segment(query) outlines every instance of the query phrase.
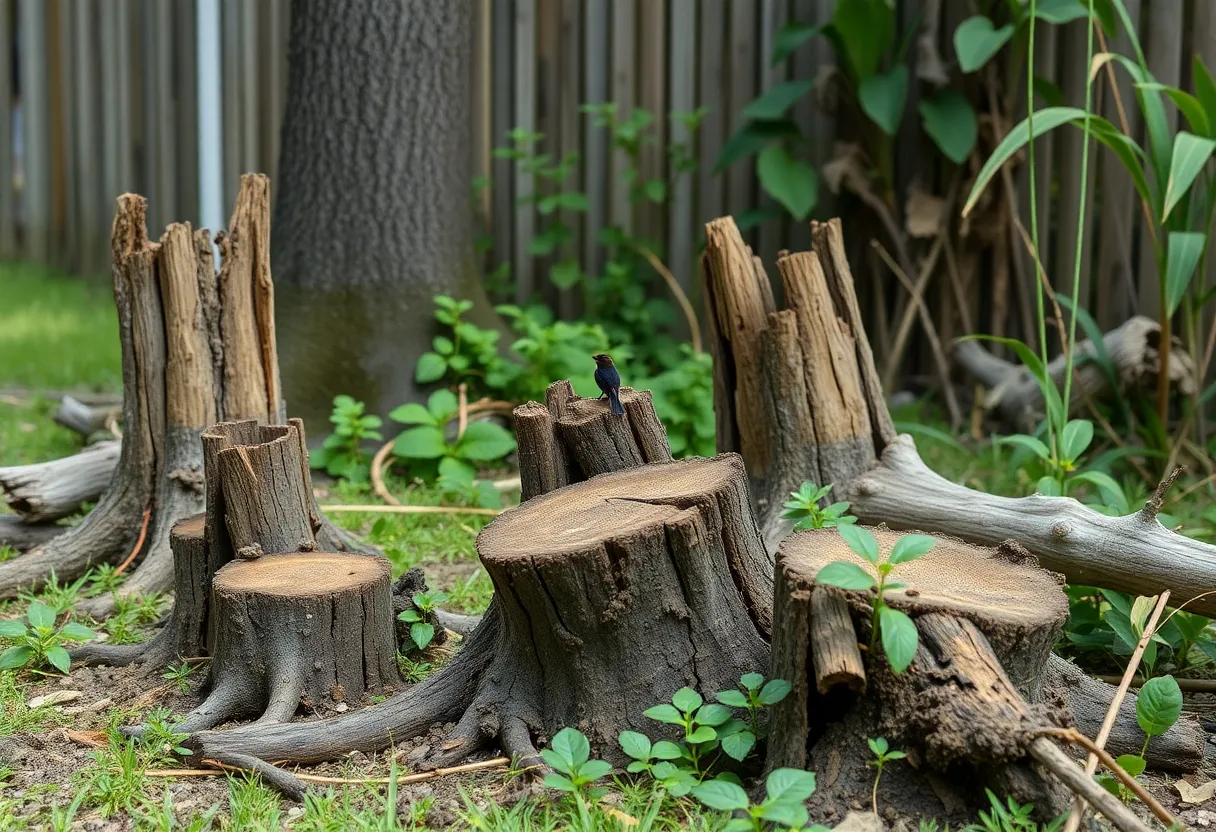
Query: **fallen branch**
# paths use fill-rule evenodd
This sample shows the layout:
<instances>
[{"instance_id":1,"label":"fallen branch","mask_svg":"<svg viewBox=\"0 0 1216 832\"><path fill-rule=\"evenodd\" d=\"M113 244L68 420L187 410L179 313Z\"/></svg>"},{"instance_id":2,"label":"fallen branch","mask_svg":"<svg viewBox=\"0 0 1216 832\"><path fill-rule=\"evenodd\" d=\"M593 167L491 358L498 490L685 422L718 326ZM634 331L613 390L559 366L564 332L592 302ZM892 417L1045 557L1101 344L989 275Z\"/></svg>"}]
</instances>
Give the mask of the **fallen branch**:
<instances>
[{"instance_id":1,"label":"fallen branch","mask_svg":"<svg viewBox=\"0 0 1216 832\"><path fill-rule=\"evenodd\" d=\"M1176 678L1179 687L1183 692L1204 693L1216 693L1216 679L1200 679ZM1121 682L1122 677L1113 675L1101 674L1094 678L1109 684L1116 685ZM1143 686L1144 680L1135 677L1130 683L1130 687L1138 688Z\"/></svg>"},{"instance_id":2,"label":"fallen branch","mask_svg":"<svg viewBox=\"0 0 1216 832\"><path fill-rule=\"evenodd\" d=\"M331 504L319 506L321 510L329 512L401 513L467 514L485 516L496 516L504 512L500 509L450 506L420 506L382 505L368 504L362 505Z\"/></svg>"},{"instance_id":3,"label":"fallen branch","mask_svg":"<svg viewBox=\"0 0 1216 832\"><path fill-rule=\"evenodd\" d=\"M1082 796L1099 810L1121 832L1151 832L1150 828L1145 824L1124 804L1079 767L1074 761L1049 739L1041 736L1030 743L1030 755L1054 774L1075 793Z\"/></svg>"},{"instance_id":4,"label":"fallen branch","mask_svg":"<svg viewBox=\"0 0 1216 832\"><path fill-rule=\"evenodd\" d=\"M78 433L87 439L99 431L108 430L113 434L121 435L117 430L116 424L121 418L121 403L96 406L91 406L70 395L64 395L53 417L55 422Z\"/></svg>"},{"instance_id":5,"label":"fallen branch","mask_svg":"<svg viewBox=\"0 0 1216 832\"><path fill-rule=\"evenodd\" d=\"M117 441L104 441L93 445L74 455L47 462L0 468L0 490L11 509L29 523L49 521L68 516L76 512L83 503L96 501L110 484L121 452L121 443Z\"/></svg>"},{"instance_id":6,"label":"fallen branch","mask_svg":"<svg viewBox=\"0 0 1216 832\"><path fill-rule=\"evenodd\" d=\"M495 770L504 770L509 767L510 759L505 757L497 757L489 760L446 768L439 768L429 771L400 775L395 780L397 785L409 784L428 781L456 774ZM152 769L145 772L148 777L162 778L216 776L223 776L230 772L247 770L213 760L203 760L204 763L214 764L215 768L192 769ZM302 781L313 783L343 785L378 785L393 782L393 778L388 777L374 778L347 778L312 775L292 770L291 775Z\"/></svg>"}]
</instances>

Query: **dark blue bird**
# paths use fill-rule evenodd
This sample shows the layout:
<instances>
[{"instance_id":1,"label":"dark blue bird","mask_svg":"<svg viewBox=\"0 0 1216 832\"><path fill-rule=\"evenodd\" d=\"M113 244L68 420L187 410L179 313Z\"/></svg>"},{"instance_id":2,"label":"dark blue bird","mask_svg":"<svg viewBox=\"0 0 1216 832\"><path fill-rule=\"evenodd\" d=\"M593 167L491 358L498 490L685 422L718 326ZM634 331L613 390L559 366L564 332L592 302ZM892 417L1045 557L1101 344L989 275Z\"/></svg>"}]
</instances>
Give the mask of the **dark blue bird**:
<instances>
[{"instance_id":1,"label":"dark blue bird","mask_svg":"<svg viewBox=\"0 0 1216 832\"><path fill-rule=\"evenodd\" d=\"M610 356L606 354L600 354L593 356L597 366L594 376L597 385L602 392L601 397L608 396L611 412L615 415L623 415L625 412L619 397L619 390L621 383L621 378Z\"/></svg>"}]
</instances>

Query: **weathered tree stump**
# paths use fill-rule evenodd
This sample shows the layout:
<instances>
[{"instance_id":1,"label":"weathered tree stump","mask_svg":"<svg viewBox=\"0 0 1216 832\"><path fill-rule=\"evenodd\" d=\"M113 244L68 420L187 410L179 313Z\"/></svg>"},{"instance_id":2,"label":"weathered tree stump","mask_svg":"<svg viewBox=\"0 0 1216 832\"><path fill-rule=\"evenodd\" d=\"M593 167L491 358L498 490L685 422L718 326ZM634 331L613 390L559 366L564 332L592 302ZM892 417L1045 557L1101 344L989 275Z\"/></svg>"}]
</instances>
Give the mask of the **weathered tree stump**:
<instances>
[{"instance_id":1,"label":"weathered tree stump","mask_svg":"<svg viewBox=\"0 0 1216 832\"><path fill-rule=\"evenodd\" d=\"M187 733L251 714L260 714L259 725L287 721L301 704L313 708L349 700L358 701L364 693L398 681L388 561L358 554L306 552L274 555L230 562L216 573L212 587L215 648L211 666L211 693L175 730Z\"/></svg>"},{"instance_id":2,"label":"weathered tree stump","mask_svg":"<svg viewBox=\"0 0 1216 832\"><path fill-rule=\"evenodd\" d=\"M686 685L710 692L733 687L742 673L766 670L771 616L771 561L752 516L742 462L735 454L630 468L552 491L498 517L479 534L478 551L497 592L489 611L460 654L428 679L379 705L325 722L199 732L190 741L204 757L309 761L380 748L425 731L438 722L457 720L455 729L429 761L433 766L462 758L495 741L516 758L533 760L536 746L568 724L587 732L598 754L621 761L616 735L623 729L654 731L642 711Z\"/></svg>"},{"instance_id":3,"label":"weathered tree stump","mask_svg":"<svg viewBox=\"0 0 1216 832\"><path fill-rule=\"evenodd\" d=\"M0 491L9 507L27 523L37 523L63 518L76 512L83 503L97 500L110 484L121 450L121 444L116 441L103 441L95 444L74 455L47 462L0 468Z\"/></svg>"},{"instance_id":4,"label":"weathered tree stump","mask_svg":"<svg viewBox=\"0 0 1216 832\"><path fill-rule=\"evenodd\" d=\"M620 397L626 413L621 417L611 414L606 400L578 397L567 379L552 383L546 391L545 403L530 402L515 409L514 420L518 441L523 501L595 475L645 464L666 462L672 459L665 431L655 412L650 392L621 387Z\"/></svg>"}]
</instances>

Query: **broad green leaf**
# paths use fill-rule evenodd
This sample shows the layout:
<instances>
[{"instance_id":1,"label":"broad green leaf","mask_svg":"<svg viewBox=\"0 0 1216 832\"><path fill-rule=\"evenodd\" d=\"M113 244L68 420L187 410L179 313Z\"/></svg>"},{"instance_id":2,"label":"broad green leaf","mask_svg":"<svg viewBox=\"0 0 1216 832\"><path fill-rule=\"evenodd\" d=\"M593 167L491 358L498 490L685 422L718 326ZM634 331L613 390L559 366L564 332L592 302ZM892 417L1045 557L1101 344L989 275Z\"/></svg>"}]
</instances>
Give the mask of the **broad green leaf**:
<instances>
[{"instance_id":1,"label":"broad green leaf","mask_svg":"<svg viewBox=\"0 0 1216 832\"><path fill-rule=\"evenodd\" d=\"M717 738L717 734L713 727L707 726L700 726L690 733L686 734L685 738L687 742L694 745L712 741Z\"/></svg>"},{"instance_id":2,"label":"broad green leaf","mask_svg":"<svg viewBox=\"0 0 1216 832\"><path fill-rule=\"evenodd\" d=\"M568 289L578 284L582 277L582 272L578 261L571 259L567 259L553 265L550 269L550 280L558 289Z\"/></svg>"},{"instance_id":3,"label":"broad green leaf","mask_svg":"<svg viewBox=\"0 0 1216 832\"><path fill-rule=\"evenodd\" d=\"M1144 772L1146 765L1146 761L1143 757L1133 754L1126 754L1118 756L1115 762L1125 771L1133 777L1137 777Z\"/></svg>"},{"instance_id":4,"label":"broad green leaf","mask_svg":"<svg viewBox=\"0 0 1216 832\"><path fill-rule=\"evenodd\" d=\"M1104 502L1108 505L1118 508L1122 507L1126 502L1122 487L1109 475L1102 471L1089 470L1069 477L1069 482L1081 482L1090 484L1096 487Z\"/></svg>"},{"instance_id":5,"label":"broad green leaf","mask_svg":"<svg viewBox=\"0 0 1216 832\"><path fill-rule=\"evenodd\" d=\"M1116 610L1122 613L1126 616L1130 615L1133 600L1131 596L1125 593L1104 589L1097 590L1107 602Z\"/></svg>"},{"instance_id":6,"label":"broad green leaf","mask_svg":"<svg viewBox=\"0 0 1216 832\"><path fill-rule=\"evenodd\" d=\"M974 72L983 66L1012 38L1015 28L1013 24L1007 24L995 30L992 21L985 15L975 15L962 22L955 31L954 36L955 50L959 60L960 69L965 73Z\"/></svg>"},{"instance_id":7,"label":"broad green leaf","mask_svg":"<svg viewBox=\"0 0 1216 832\"><path fill-rule=\"evenodd\" d=\"M750 121L730 136L724 145L714 166L713 173L719 173L734 164L757 153L772 142L782 139L801 137L801 132L795 124L787 119L772 121Z\"/></svg>"},{"instance_id":8,"label":"broad green leaf","mask_svg":"<svg viewBox=\"0 0 1216 832\"><path fill-rule=\"evenodd\" d=\"M407 403L392 410L388 415L390 419L398 423L416 425L437 425L437 421L426 407L417 403Z\"/></svg>"},{"instance_id":9,"label":"broad green leaf","mask_svg":"<svg viewBox=\"0 0 1216 832\"><path fill-rule=\"evenodd\" d=\"M1196 96L1203 107L1210 127L1216 127L1216 84L1199 55L1195 54L1192 64L1192 78Z\"/></svg>"},{"instance_id":10,"label":"broad green leaf","mask_svg":"<svg viewBox=\"0 0 1216 832\"><path fill-rule=\"evenodd\" d=\"M852 551L872 564L878 564L880 557L878 543L871 532L862 527L854 525L838 527L838 532Z\"/></svg>"},{"instance_id":11,"label":"broad green leaf","mask_svg":"<svg viewBox=\"0 0 1216 832\"><path fill-rule=\"evenodd\" d=\"M876 757L881 756L885 756L889 748L889 742L885 737L867 738L867 744L872 752Z\"/></svg>"},{"instance_id":12,"label":"broad green leaf","mask_svg":"<svg viewBox=\"0 0 1216 832\"><path fill-rule=\"evenodd\" d=\"M1063 24L1087 17L1088 11L1082 0L1038 0L1035 11L1035 16L1040 19L1052 24Z\"/></svg>"},{"instance_id":13,"label":"broad green leaf","mask_svg":"<svg viewBox=\"0 0 1216 832\"><path fill-rule=\"evenodd\" d=\"M435 459L444 455L446 449L443 432L440 428L432 426L419 426L402 432L395 440L393 448L394 455L408 459Z\"/></svg>"},{"instance_id":14,"label":"broad green leaf","mask_svg":"<svg viewBox=\"0 0 1216 832\"><path fill-rule=\"evenodd\" d=\"M551 749L565 761L573 766L580 766L588 760L590 753L590 747L588 739L581 733L573 728L567 727L558 732L552 739L550 745Z\"/></svg>"},{"instance_id":15,"label":"broad green leaf","mask_svg":"<svg viewBox=\"0 0 1216 832\"><path fill-rule=\"evenodd\" d=\"M765 148L757 157L757 176L764 190L799 220L805 219L816 205L818 193L818 175L813 166L803 160L792 158L783 144L777 143Z\"/></svg>"},{"instance_id":16,"label":"broad green leaf","mask_svg":"<svg viewBox=\"0 0 1216 832\"><path fill-rule=\"evenodd\" d=\"M47 659L56 669L65 674L69 673L71 662L70 657L66 649L57 645L50 648L46 653Z\"/></svg>"},{"instance_id":17,"label":"broad green leaf","mask_svg":"<svg viewBox=\"0 0 1216 832\"><path fill-rule=\"evenodd\" d=\"M424 621L420 621L412 624L410 629L411 639L419 650L423 650L430 644L433 639L435 630L434 625Z\"/></svg>"},{"instance_id":18,"label":"broad green leaf","mask_svg":"<svg viewBox=\"0 0 1216 832\"><path fill-rule=\"evenodd\" d=\"M694 690L688 687L684 687L676 691L672 697L672 703L676 708L685 713L690 713L694 711L702 705L703 701L702 697Z\"/></svg>"},{"instance_id":19,"label":"broad green leaf","mask_svg":"<svg viewBox=\"0 0 1216 832\"><path fill-rule=\"evenodd\" d=\"M895 543L887 561L892 564L898 564L917 559L930 551L936 543L936 539L931 536L919 534L908 534L903 536Z\"/></svg>"},{"instance_id":20,"label":"broad green leaf","mask_svg":"<svg viewBox=\"0 0 1216 832\"><path fill-rule=\"evenodd\" d=\"M977 133L977 125L974 110L964 95L954 88L946 88L931 99L924 100L918 105L925 131L934 141L945 156L957 164L962 164L969 156L975 144Z\"/></svg>"},{"instance_id":21,"label":"broad green leaf","mask_svg":"<svg viewBox=\"0 0 1216 832\"><path fill-rule=\"evenodd\" d=\"M7 648L0 656L0 670L19 668L25 666L31 659L33 652L30 647L23 645Z\"/></svg>"},{"instance_id":22,"label":"broad green leaf","mask_svg":"<svg viewBox=\"0 0 1216 832\"><path fill-rule=\"evenodd\" d=\"M415 373L416 381L423 384L434 382L442 377L447 370L447 363L443 356L433 352L426 352L421 355L418 360Z\"/></svg>"},{"instance_id":23,"label":"broad green leaf","mask_svg":"<svg viewBox=\"0 0 1216 832\"><path fill-rule=\"evenodd\" d=\"M96 634L93 630L86 626L77 622L68 622L59 632L62 637L69 640L80 641L86 641L96 638Z\"/></svg>"},{"instance_id":24,"label":"broad green leaf","mask_svg":"<svg viewBox=\"0 0 1216 832\"><path fill-rule=\"evenodd\" d=\"M459 407L458 399L452 391L445 388L433 392L428 399L427 406L430 413L434 416L437 423L441 425L452 419L457 414Z\"/></svg>"},{"instance_id":25,"label":"broad green leaf","mask_svg":"<svg viewBox=\"0 0 1216 832\"><path fill-rule=\"evenodd\" d=\"M886 0L850 0L837 3L832 23L832 28L842 47L847 66L852 70L854 83L862 82L877 71L881 59L895 43L895 16L893 5Z\"/></svg>"},{"instance_id":26,"label":"broad green leaf","mask_svg":"<svg viewBox=\"0 0 1216 832\"><path fill-rule=\"evenodd\" d=\"M814 84L813 80L796 80L777 84L769 88L742 109L742 115L746 118L756 120L773 120L782 118L786 112L797 100L810 92Z\"/></svg>"},{"instance_id":27,"label":"broad green leaf","mask_svg":"<svg viewBox=\"0 0 1216 832\"><path fill-rule=\"evenodd\" d=\"M1061 449L1065 459L1072 460L1077 460L1092 442L1094 431L1093 423L1086 419L1073 419L1066 424L1062 433Z\"/></svg>"},{"instance_id":28,"label":"broad green leaf","mask_svg":"<svg viewBox=\"0 0 1216 832\"><path fill-rule=\"evenodd\" d=\"M731 707L740 708L744 708L748 705L748 700L745 694L740 691L734 690L720 691L716 697L718 701Z\"/></svg>"},{"instance_id":29,"label":"broad green leaf","mask_svg":"<svg viewBox=\"0 0 1216 832\"><path fill-rule=\"evenodd\" d=\"M675 760L680 758L682 753L680 747L674 743L661 740L653 744L652 753L654 758L662 760Z\"/></svg>"},{"instance_id":30,"label":"broad green leaf","mask_svg":"<svg viewBox=\"0 0 1216 832\"><path fill-rule=\"evenodd\" d=\"M906 65L898 64L887 73L871 75L862 82L859 91L859 97L863 110L870 119L889 136L894 136L898 130L907 98L908 70Z\"/></svg>"},{"instance_id":31,"label":"broad green leaf","mask_svg":"<svg viewBox=\"0 0 1216 832\"><path fill-rule=\"evenodd\" d=\"M1175 136L1161 217L1161 222L1165 222L1175 205L1180 201L1204 167L1216 146L1216 140L1197 136L1185 131L1179 131Z\"/></svg>"},{"instance_id":32,"label":"broad green leaf","mask_svg":"<svg viewBox=\"0 0 1216 832\"><path fill-rule=\"evenodd\" d=\"M639 732L629 731L623 731L619 736L619 743L623 751L630 757L636 760L645 761L651 759L652 744L649 738Z\"/></svg>"},{"instance_id":33,"label":"broad green leaf","mask_svg":"<svg viewBox=\"0 0 1216 832\"><path fill-rule=\"evenodd\" d=\"M1038 480L1036 484L1036 492L1042 496L1058 497L1063 496L1059 483L1053 476L1045 475Z\"/></svg>"},{"instance_id":34,"label":"broad green leaf","mask_svg":"<svg viewBox=\"0 0 1216 832\"><path fill-rule=\"evenodd\" d=\"M472 486L477 472L472 465L454 457L445 457L440 461L438 471L440 479L453 486Z\"/></svg>"},{"instance_id":35,"label":"broad green leaf","mask_svg":"<svg viewBox=\"0 0 1216 832\"><path fill-rule=\"evenodd\" d=\"M721 725L728 721L732 716L732 710L723 704L710 703L702 706L697 710L695 718L699 724L714 727Z\"/></svg>"},{"instance_id":36,"label":"broad green leaf","mask_svg":"<svg viewBox=\"0 0 1216 832\"><path fill-rule=\"evenodd\" d=\"M42 602L36 600L31 602L27 614L27 619L31 626L38 628L41 627L53 627L54 625L56 616L54 610Z\"/></svg>"},{"instance_id":37,"label":"broad green leaf","mask_svg":"<svg viewBox=\"0 0 1216 832\"><path fill-rule=\"evenodd\" d=\"M1186 118L1192 131L1200 136L1212 137L1211 124L1205 109L1200 101L1195 97L1178 88L1158 83L1148 83L1137 86L1145 90L1151 90L1164 93L1171 99Z\"/></svg>"},{"instance_id":38,"label":"broad green leaf","mask_svg":"<svg viewBox=\"0 0 1216 832\"><path fill-rule=\"evenodd\" d=\"M644 711L643 715L660 722L671 724L684 725L684 716L673 705L667 704L661 704L652 707Z\"/></svg>"},{"instance_id":39,"label":"broad green leaf","mask_svg":"<svg viewBox=\"0 0 1216 832\"><path fill-rule=\"evenodd\" d=\"M747 673L740 676L740 684L749 691L757 691L764 683L764 678L763 674L757 673ZM829 486L824 488L831 488Z\"/></svg>"},{"instance_id":40,"label":"broad green leaf","mask_svg":"<svg viewBox=\"0 0 1216 832\"><path fill-rule=\"evenodd\" d=\"M745 759L756 743L756 736L751 731L741 731L722 738L721 745L723 752L733 759L740 761Z\"/></svg>"},{"instance_id":41,"label":"broad green leaf","mask_svg":"<svg viewBox=\"0 0 1216 832\"><path fill-rule=\"evenodd\" d=\"M1179 718L1183 702L1182 695L1177 682L1171 675L1149 679L1141 689L1138 695L1136 705L1137 719L1143 731L1150 737L1162 734L1170 728Z\"/></svg>"},{"instance_id":42,"label":"broad green leaf","mask_svg":"<svg viewBox=\"0 0 1216 832\"><path fill-rule=\"evenodd\" d=\"M801 22L792 21L783 25L778 31L774 39L774 47L770 65L775 66L782 62L802 45L820 33L823 27Z\"/></svg>"},{"instance_id":43,"label":"broad green leaf","mask_svg":"<svg viewBox=\"0 0 1216 832\"><path fill-rule=\"evenodd\" d=\"M1103 612L1103 619L1110 627L1119 639L1126 647L1129 654L1134 649L1139 639L1131 624L1128 615L1116 609L1111 609Z\"/></svg>"},{"instance_id":44,"label":"broad green leaf","mask_svg":"<svg viewBox=\"0 0 1216 832\"><path fill-rule=\"evenodd\" d=\"M1186 232L1170 231L1168 237L1166 271L1166 293L1168 314L1172 316L1179 306L1184 297L1201 259L1206 241L1206 234L1199 232Z\"/></svg>"},{"instance_id":45,"label":"broad green leaf","mask_svg":"<svg viewBox=\"0 0 1216 832\"><path fill-rule=\"evenodd\" d=\"M18 620L6 620L0 622L0 638L17 638L25 635L27 629L25 623Z\"/></svg>"},{"instance_id":46,"label":"broad green leaf","mask_svg":"<svg viewBox=\"0 0 1216 832\"><path fill-rule=\"evenodd\" d=\"M589 760L580 767L578 774L580 778L589 781L597 780L609 774L612 770L612 765L606 761L600 760Z\"/></svg>"},{"instance_id":47,"label":"broad green leaf","mask_svg":"<svg viewBox=\"0 0 1216 832\"><path fill-rule=\"evenodd\" d=\"M770 706L781 701L790 693L792 686L786 680L780 679L773 679L764 685L757 698L762 705L766 706Z\"/></svg>"},{"instance_id":48,"label":"broad green leaf","mask_svg":"<svg viewBox=\"0 0 1216 832\"><path fill-rule=\"evenodd\" d=\"M1143 635L1146 622L1157 600L1157 596L1138 596L1133 603L1132 609L1129 619L1135 632L1139 637Z\"/></svg>"},{"instance_id":49,"label":"broad green leaf","mask_svg":"<svg viewBox=\"0 0 1216 832\"><path fill-rule=\"evenodd\" d=\"M914 622L909 616L898 610L884 606L879 613L882 646L892 669L895 673L901 673L910 665L915 655L918 643L918 633Z\"/></svg>"},{"instance_id":50,"label":"broad green leaf","mask_svg":"<svg viewBox=\"0 0 1216 832\"><path fill-rule=\"evenodd\" d=\"M1050 450L1042 441L1032 436L1021 434L1017 434L1009 436L996 438L997 444L1003 444L1016 445L1028 449L1041 459L1046 460L1050 460Z\"/></svg>"},{"instance_id":51,"label":"broad green leaf","mask_svg":"<svg viewBox=\"0 0 1216 832\"><path fill-rule=\"evenodd\" d=\"M788 800L788 801L765 802L760 808L760 818L775 824L778 828L801 829L806 825L810 815L801 801Z\"/></svg>"},{"instance_id":52,"label":"broad green leaf","mask_svg":"<svg viewBox=\"0 0 1216 832\"><path fill-rule=\"evenodd\" d=\"M469 423L457 446L459 452L464 458L477 461L489 461L501 459L516 449L516 440L510 431L493 422L481 420Z\"/></svg>"},{"instance_id":53,"label":"broad green leaf","mask_svg":"<svg viewBox=\"0 0 1216 832\"><path fill-rule=\"evenodd\" d=\"M721 811L734 811L748 808L749 802L747 794L741 786L725 781L716 779L704 782L693 788L692 793L695 797L708 807Z\"/></svg>"},{"instance_id":54,"label":"broad green leaf","mask_svg":"<svg viewBox=\"0 0 1216 832\"><path fill-rule=\"evenodd\" d=\"M813 772L790 768L778 768L771 772L765 782L767 799L774 801L791 801L800 803L810 797L816 789L816 778Z\"/></svg>"},{"instance_id":55,"label":"broad green leaf","mask_svg":"<svg viewBox=\"0 0 1216 832\"><path fill-rule=\"evenodd\" d=\"M867 590L876 585L875 578L855 563L843 561L836 561L827 565L820 569L815 578L816 583L832 586L848 590Z\"/></svg>"},{"instance_id":56,"label":"broad green leaf","mask_svg":"<svg viewBox=\"0 0 1216 832\"><path fill-rule=\"evenodd\" d=\"M546 787L565 792L574 792L577 790L573 782L563 775L554 773L549 773L544 776L543 783ZM546 757L546 750L541 750L541 756Z\"/></svg>"}]
</instances>

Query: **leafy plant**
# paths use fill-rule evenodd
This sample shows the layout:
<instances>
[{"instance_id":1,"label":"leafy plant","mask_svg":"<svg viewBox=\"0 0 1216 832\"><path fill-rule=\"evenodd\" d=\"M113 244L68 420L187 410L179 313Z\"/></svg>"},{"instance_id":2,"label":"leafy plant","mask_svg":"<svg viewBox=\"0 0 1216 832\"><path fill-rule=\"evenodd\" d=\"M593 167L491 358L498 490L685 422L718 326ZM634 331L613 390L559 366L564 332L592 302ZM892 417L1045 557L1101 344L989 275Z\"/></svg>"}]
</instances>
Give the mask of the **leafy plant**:
<instances>
[{"instance_id":1,"label":"leafy plant","mask_svg":"<svg viewBox=\"0 0 1216 832\"><path fill-rule=\"evenodd\" d=\"M762 709L780 703L791 691L790 683L782 679L765 680L764 675L757 673L748 673L740 678L739 689L719 692L716 697L719 702L730 707L742 709L746 712L746 728L730 732L721 740L724 753L736 760L743 760L763 735L760 717Z\"/></svg>"},{"instance_id":2,"label":"leafy plant","mask_svg":"<svg viewBox=\"0 0 1216 832\"><path fill-rule=\"evenodd\" d=\"M174 684L181 693L185 693L189 691L189 678L201 664L195 663L190 663L184 661L177 665L169 665L161 675L165 679Z\"/></svg>"},{"instance_id":3,"label":"leafy plant","mask_svg":"<svg viewBox=\"0 0 1216 832\"><path fill-rule=\"evenodd\" d=\"M689 345L683 345L683 358L677 365L648 379L639 379L630 386L651 391L656 412L665 427L673 456L712 456L716 451L715 439L716 431L713 396L712 359L708 353L695 353Z\"/></svg>"},{"instance_id":4,"label":"leafy plant","mask_svg":"<svg viewBox=\"0 0 1216 832\"><path fill-rule=\"evenodd\" d=\"M0 669L12 669L26 667L36 670L49 664L64 674L68 673L71 662L69 654L63 645L68 642L96 639L96 632L76 622L67 622L59 628L55 627L56 615L54 609L39 601L32 601L28 607L25 623L17 619L0 621L0 637L12 641L13 645L0 654Z\"/></svg>"},{"instance_id":5,"label":"leafy plant","mask_svg":"<svg viewBox=\"0 0 1216 832\"><path fill-rule=\"evenodd\" d=\"M450 482L471 482L476 473L476 463L496 462L515 450L516 442L510 431L493 422L482 420L469 422L462 434L451 435L449 424L457 415L459 404L455 395L450 390L440 389L431 394L426 406L410 402L393 410L389 415L391 420L408 425L414 425L401 433L394 442L393 454L403 459L410 460L412 465L427 469L437 460L439 474Z\"/></svg>"},{"instance_id":6,"label":"leafy plant","mask_svg":"<svg viewBox=\"0 0 1216 832\"><path fill-rule=\"evenodd\" d=\"M937 541L933 537L919 534L904 535L898 539L885 559L881 555L877 541L867 529L847 523L836 528L850 549L874 568L878 577L851 561L835 561L823 567L816 575L816 582L845 590L874 591L870 655L873 655L880 632L884 652L893 671L900 674L910 665L918 645L918 634L914 623L908 615L887 605L884 593L888 590L903 588L902 584L890 581L889 576L897 565L919 558L929 552Z\"/></svg>"},{"instance_id":7,"label":"leafy plant","mask_svg":"<svg viewBox=\"0 0 1216 832\"><path fill-rule=\"evenodd\" d=\"M644 715L657 721L678 726L683 730L682 742L678 746L682 758L698 776L704 776L712 762L704 758L718 747L720 740L719 728L726 726L732 719L732 711L724 705L704 702L700 694L685 686L674 693L670 704L658 704L644 711ZM736 729L742 730L742 722Z\"/></svg>"},{"instance_id":8,"label":"leafy plant","mask_svg":"<svg viewBox=\"0 0 1216 832\"><path fill-rule=\"evenodd\" d=\"M118 572L116 565L105 563L92 568L88 573L89 595L98 595L113 592L119 587L126 578L126 574Z\"/></svg>"},{"instance_id":9,"label":"leafy plant","mask_svg":"<svg viewBox=\"0 0 1216 832\"><path fill-rule=\"evenodd\" d=\"M1013 797L1008 797L1004 803L989 789L985 789L990 805L990 811L979 811L980 823L964 826L962 832L1055 832L1064 824L1067 814L1063 815L1042 826L1033 819L1033 804L1020 805Z\"/></svg>"},{"instance_id":10,"label":"leafy plant","mask_svg":"<svg viewBox=\"0 0 1216 832\"><path fill-rule=\"evenodd\" d=\"M435 632L435 626L432 622L434 608L448 600L447 594L441 591L415 592L412 598L413 609L402 610L397 619L410 623L410 633L411 639L418 650L425 650L434 638Z\"/></svg>"},{"instance_id":11,"label":"leafy plant","mask_svg":"<svg viewBox=\"0 0 1216 832\"><path fill-rule=\"evenodd\" d=\"M590 759L590 744L586 737L577 730L567 727L558 732L553 738L548 749L542 749L540 753L545 762L556 771L545 775L543 783L548 787L592 799L597 799L607 792L606 787L592 787L591 784L611 773L612 766L604 761Z\"/></svg>"},{"instance_id":12,"label":"leafy plant","mask_svg":"<svg viewBox=\"0 0 1216 832\"><path fill-rule=\"evenodd\" d=\"M692 793L700 802L712 809L735 813L742 812L746 817L735 817L722 828L728 832L762 832L769 823L780 829L803 829L810 819L803 802L814 793L816 785L814 773L788 768L780 768L771 772L765 780L765 799L757 804L752 804L745 790L736 783L720 779L704 782L693 788ZM817 825L809 828L808 832L826 829Z\"/></svg>"},{"instance_id":13,"label":"leafy plant","mask_svg":"<svg viewBox=\"0 0 1216 832\"><path fill-rule=\"evenodd\" d=\"M877 793L879 784L885 765L889 762L906 758L906 753L900 750L892 750L884 737L867 738L867 743L875 759L868 764L877 769L872 789L872 809L874 813L878 814Z\"/></svg>"},{"instance_id":14,"label":"leafy plant","mask_svg":"<svg viewBox=\"0 0 1216 832\"><path fill-rule=\"evenodd\" d=\"M784 504L783 518L796 521L794 525L795 530L830 528L856 522L856 518L847 514L850 504L843 501L833 503L821 509L818 504L831 492L832 484L819 487L808 481L802 484L799 490L790 494L791 499Z\"/></svg>"},{"instance_id":15,"label":"leafy plant","mask_svg":"<svg viewBox=\"0 0 1216 832\"><path fill-rule=\"evenodd\" d=\"M176 720L167 708L157 708L147 715L144 730L139 739L147 754L147 766L152 767L174 763L173 755L191 756L193 752L181 744L188 738L189 733L180 733L173 730Z\"/></svg>"},{"instance_id":16,"label":"leafy plant","mask_svg":"<svg viewBox=\"0 0 1216 832\"><path fill-rule=\"evenodd\" d=\"M647 773L672 796L681 797L688 794L700 780L693 771L676 763L684 757L684 752L677 744L664 740L653 742L646 735L631 731L623 731L618 738L622 749L633 761L626 767L629 773Z\"/></svg>"},{"instance_id":17,"label":"leafy plant","mask_svg":"<svg viewBox=\"0 0 1216 832\"><path fill-rule=\"evenodd\" d=\"M310 454L310 466L327 472L330 476L339 477L356 482L367 482L369 470L369 458L362 446L365 441L384 439L379 431L382 421L379 416L364 413L365 404L344 393L334 397L330 421L334 426L334 430L324 441L321 448Z\"/></svg>"},{"instance_id":18,"label":"leafy plant","mask_svg":"<svg viewBox=\"0 0 1216 832\"><path fill-rule=\"evenodd\" d=\"M1176 723L1180 716L1183 700L1178 683L1171 675L1149 679L1142 687L1137 698L1136 711L1137 721L1145 735L1145 741L1139 754L1123 754L1115 760L1122 769L1133 777L1137 777L1145 771L1146 763L1145 754L1152 737L1163 734ZM1103 786L1126 802L1133 798L1133 793L1112 775L1104 774L1098 777Z\"/></svg>"},{"instance_id":19,"label":"leafy plant","mask_svg":"<svg viewBox=\"0 0 1216 832\"><path fill-rule=\"evenodd\" d=\"M447 378L453 386L466 381L477 388L484 377L503 360L499 355L497 346L501 333L495 329L483 329L463 318L474 307L471 301L454 299L444 294L434 297L436 321L450 334L436 336L432 342L432 351L423 353L416 362L415 377L420 384L427 384Z\"/></svg>"}]
</instances>

